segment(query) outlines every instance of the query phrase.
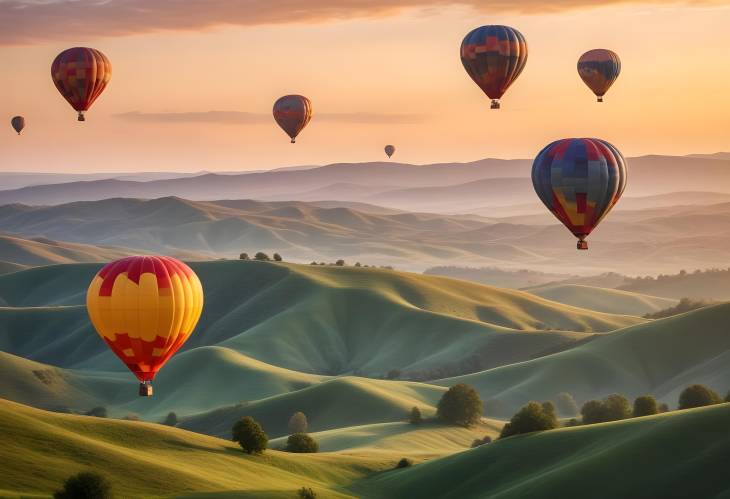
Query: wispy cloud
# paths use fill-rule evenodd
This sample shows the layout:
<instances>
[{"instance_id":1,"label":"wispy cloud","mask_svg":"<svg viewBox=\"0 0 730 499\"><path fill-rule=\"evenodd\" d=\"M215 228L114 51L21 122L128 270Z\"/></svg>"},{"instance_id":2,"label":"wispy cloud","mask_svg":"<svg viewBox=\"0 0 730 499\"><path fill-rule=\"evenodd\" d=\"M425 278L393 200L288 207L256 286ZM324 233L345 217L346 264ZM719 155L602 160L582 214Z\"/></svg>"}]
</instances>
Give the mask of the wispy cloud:
<instances>
[{"instance_id":1,"label":"wispy cloud","mask_svg":"<svg viewBox=\"0 0 730 499\"><path fill-rule=\"evenodd\" d=\"M224 26L249 26L267 24L311 23L355 18L380 17L398 14L406 9L442 7L460 5L491 12L510 12L539 13L623 3L666 4L666 0L0 0L0 45L27 44L49 41L103 37L113 37L152 32L207 29ZM727 4L729 0L677 0L681 4L692 5Z\"/></svg>"},{"instance_id":2,"label":"wispy cloud","mask_svg":"<svg viewBox=\"0 0 730 499\"><path fill-rule=\"evenodd\" d=\"M115 115L117 117L127 121L153 123L206 123L229 124L240 124L245 125L267 123L273 122L272 114L230 111L146 113L135 111ZM318 121L339 123L362 124L414 124L424 122L428 117L424 115L409 114L359 113L320 113L314 112L314 119Z\"/></svg>"}]
</instances>

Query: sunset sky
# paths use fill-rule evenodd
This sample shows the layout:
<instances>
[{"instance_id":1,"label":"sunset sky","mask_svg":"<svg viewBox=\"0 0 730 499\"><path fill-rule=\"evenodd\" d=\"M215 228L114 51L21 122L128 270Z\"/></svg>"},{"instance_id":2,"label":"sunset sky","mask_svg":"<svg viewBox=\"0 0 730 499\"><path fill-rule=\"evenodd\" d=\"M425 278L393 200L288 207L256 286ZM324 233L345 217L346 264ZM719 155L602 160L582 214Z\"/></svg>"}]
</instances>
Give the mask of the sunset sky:
<instances>
[{"instance_id":1,"label":"sunset sky","mask_svg":"<svg viewBox=\"0 0 730 499\"><path fill-rule=\"evenodd\" d=\"M176 1L109 0L105 2L0 0L0 57L3 61L0 105L7 126L0 135L1 171L249 170L283 166L384 160L383 145L396 144L395 160L413 163L475 160L486 157L531 158L549 141L568 136L597 136L613 143L626 155L707 153L730 149L730 2L639 3L595 2L580 0L488 2L324 0L252 1L216 0ZM529 57L525 71L504 98L501 111L490 111L488 100L464 72L459 57L459 46L465 33L482 24L507 24L523 32L529 44ZM78 45L100 49L114 65L111 83L82 123L53 87L49 64L60 50ZM601 105L576 74L576 60L591 48L609 48L621 55L623 72ZM271 107L277 96L298 92L311 98L315 115L294 146L271 118ZM8 122L15 113L25 115L28 125L22 137L15 136Z\"/></svg>"}]
</instances>

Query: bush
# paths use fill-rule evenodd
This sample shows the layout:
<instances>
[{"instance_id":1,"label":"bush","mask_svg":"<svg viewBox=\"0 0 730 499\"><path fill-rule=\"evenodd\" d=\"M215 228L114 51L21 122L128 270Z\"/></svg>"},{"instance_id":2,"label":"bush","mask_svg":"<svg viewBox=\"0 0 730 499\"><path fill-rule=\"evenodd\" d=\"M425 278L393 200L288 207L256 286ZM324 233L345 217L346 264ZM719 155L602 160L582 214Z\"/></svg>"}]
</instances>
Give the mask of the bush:
<instances>
[{"instance_id":1,"label":"bush","mask_svg":"<svg viewBox=\"0 0 730 499\"><path fill-rule=\"evenodd\" d=\"M318 443L312 437L305 433L295 433L288 437L285 450L288 452L297 453L316 453L319 449Z\"/></svg>"},{"instance_id":2,"label":"bush","mask_svg":"<svg viewBox=\"0 0 730 499\"><path fill-rule=\"evenodd\" d=\"M679 410L717 404L722 402L722 400L716 392L703 385L695 384L684 389L679 396Z\"/></svg>"},{"instance_id":3,"label":"bush","mask_svg":"<svg viewBox=\"0 0 730 499\"><path fill-rule=\"evenodd\" d=\"M297 433L306 433L308 429L308 421L306 415L302 412L298 411L293 414L290 418L288 424L288 429L292 434Z\"/></svg>"},{"instance_id":4,"label":"bush","mask_svg":"<svg viewBox=\"0 0 730 499\"><path fill-rule=\"evenodd\" d=\"M356 262L354 265L354 266L359 268L360 267L362 266L360 262Z\"/></svg>"},{"instance_id":5,"label":"bush","mask_svg":"<svg viewBox=\"0 0 730 499\"><path fill-rule=\"evenodd\" d=\"M314 491L313 489L306 487L302 487L302 488L298 490L297 497L300 499L316 499L317 495Z\"/></svg>"},{"instance_id":6,"label":"bush","mask_svg":"<svg viewBox=\"0 0 730 499\"><path fill-rule=\"evenodd\" d=\"M623 396L619 394L612 394L600 401L596 400L592 400L585 403L581 410L582 419L584 424L591 424L624 419L631 417L632 411L628 400Z\"/></svg>"},{"instance_id":7,"label":"bush","mask_svg":"<svg viewBox=\"0 0 730 499\"><path fill-rule=\"evenodd\" d=\"M558 427L558 422L555 416L554 412L550 412L549 407L546 409L545 404L541 404L537 402L531 402L519 410L503 428L499 438L504 438L515 435L553 429Z\"/></svg>"},{"instance_id":8,"label":"bush","mask_svg":"<svg viewBox=\"0 0 730 499\"><path fill-rule=\"evenodd\" d=\"M263 452L267 447L268 441L268 437L259 424L249 415L238 420L234 425L232 429L233 441L238 442L242 449L249 454L257 454Z\"/></svg>"},{"instance_id":9,"label":"bush","mask_svg":"<svg viewBox=\"0 0 730 499\"><path fill-rule=\"evenodd\" d=\"M242 260L248 260L250 259L248 254L246 253L242 253L239 255L239 259Z\"/></svg>"},{"instance_id":10,"label":"bush","mask_svg":"<svg viewBox=\"0 0 730 499\"><path fill-rule=\"evenodd\" d=\"M109 499L113 497L111 483L103 476L94 472L82 472L68 478L65 482L63 489L54 493L54 499Z\"/></svg>"},{"instance_id":11,"label":"bush","mask_svg":"<svg viewBox=\"0 0 730 499\"><path fill-rule=\"evenodd\" d=\"M410 459L406 458L402 458L396 465L396 469L406 468L411 467L413 463Z\"/></svg>"},{"instance_id":12,"label":"bush","mask_svg":"<svg viewBox=\"0 0 730 499\"><path fill-rule=\"evenodd\" d=\"M659 413L665 413L670 411L668 404L664 403L663 403L659 405L658 409Z\"/></svg>"},{"instance_id":13,"label":"bush","mask_svg":"<svg viewBox=\"0 0 730 499\"><path fill-rule=\"evenodd\" d=\"M438 404L437 411L437 416L444 422L461 426L468 427L478 422L482 414L483 407L482 402L477 392L471 387L465 384L458 384L450 388L441 398Z\"/></svg>"},{"instance_id":14,"label":"bush","mask_svg":"<svg viewBox=\"0 0 730 499\"><path fill-rule=\"evenodd\" d=\"M409 415L409 422L412 424L420 424L424 421L423 420L421 412L419 408L414 406L411 410L410 414Z\"/></svg>"},{"instance_id":15,"label":"bush","mask_svg":"<svg viewBox=\"0 0 730 499\"><path fill-rule=\"evenodd\" d=\"M566 416L574 416L579 413L579 408L575 400L571 394L565 392L561 392L556 397L556 406L559 414Z\"/></svg>"},{"instance_id":16,"label":"bush","mask_svg":"<svg viewBox=\"0 0 730 499\"><path fill-rule=\"evenodd\" d=\"M274 261L278 262L282 262L283 260L280 254L276 253L274 253L273 256Z\"/></svg>"},{"instance_id":17,"label":"bush","mask_svg":"<svg viewBox=\"0 0 730 499\"><path fill-rule=\"evenodd\" d=\"M105 418L109 417L108 416L108 413L106 407L100 406L91 409L85 413L85 415L90 416Z\"/></svg>"},{"instance_id":18,"label":"bush","mask_svg":"<svg viewBox=\"0 0 730 499\"><path fill-rule=\"evenodd\" d=\"M482 445L491 443L492 442L492 438L491 437L487 435L481 439L474 439L471 445L471 448L475 448Z\"/></svg>"},{"instance_id":19,"label":"bush","mask_svg":"<svg viewBox=\"0 0 730 499\"><path fill-rule=\"evenodd\" d=\"M633 417L638 417L656 414L660 413L656 401L653 396L644 395L636 398L634 402L633 409Z\"/></svg>"},{"instance_id":20,"label":"bush","mask_svg":"<svg viewBox=\"0 0 730 499\"><path fill-rule=\"evenodd\" d=\"M176 426L178 423L178 418L175 412L169 412L165 419L163 420L162 424L170 426Z\"/></svg>"},{"instance_id":21,"label":"bush","mask_svg":"<svg viewBox=\"0 0 730 499\"><path fill-rule=\"evenodd\" d=\"M260 261L270 261L270 259L268 255L266 253L262 252L257 252L254 257L255 260Z\"/></svg>"},{"instance_id":22,"label":"bush","mask_svg":"<svg viewBox=\"0 0 730 499\"><path fill-rule=\"evenodd\" d=\"M335 262L336 267L337 266L345 266L345 261L342 259L340 259Z\"/></svg>"}]
</instances>

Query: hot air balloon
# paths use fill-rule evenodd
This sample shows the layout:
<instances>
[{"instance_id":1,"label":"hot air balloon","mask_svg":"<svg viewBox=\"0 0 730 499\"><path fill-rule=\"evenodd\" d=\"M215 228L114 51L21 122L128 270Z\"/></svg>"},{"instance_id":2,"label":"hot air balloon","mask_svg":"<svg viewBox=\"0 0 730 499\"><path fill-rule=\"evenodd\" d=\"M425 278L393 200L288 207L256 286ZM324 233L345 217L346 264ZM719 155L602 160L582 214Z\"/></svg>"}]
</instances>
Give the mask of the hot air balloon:
<instances>
[{"instance_id":1,"label":"hot air balloon","mask_svg":"<svg viewBox=\"0 0 730 499\"><path fill-rule=\"evenodd\" d=\"M194 330L202 311L203 303L203 290L198 277L187 265L171 257L159 256L132 256L112 262L103 267L93 279L87 291L87 310L92 323L99 334L109 347L135 375L140 381L139 395L152 396L152 381L158 371L185 342Z\"/></svg>"},{"instance_id":2,"label":"hot air balloon","mask_svg":"<svg viewBox=\"0 0 730 499\"><path fill-rule=\"evenodd\" d=\"M627 168L625 160L616 147L603 140L588 138L570 138L556 141L544 148L535 158L532 169L532 180L535 191L545 205L578 239L577 247L581 250L589 249L585 239L619 200L625 188L627 179Z\"/></svg>"},{"instance_id":3,"label":"hot air balloon","mask_svg":"<svg viewBox=\"0 0 730 499\"><path fill-rule=\"evenodd\" d=\"M18 135L20 135L25 126L25 121L24 117L20 116L16 116L11 119L11 124L12 128L16 131Z\"/></svg>"},{"instance_id":4,"label":"hot air balloon","mask_svg":"<svg viewBox=\"0 0 730 499\"><path fill-rule=\"evenodd\" d=\"M61 52L54 60L51 69L51 76L56 87L61 94L78 113L78 121L85 121L85 113L104 90L111 79L112 69L109 59L101 52L93 48L75 47Z\"/></svg>"},{"instance_id":5,"label":"hot air balloon","mask_svg":"<svg viewBox=\"0 0 730 499\"><path fill-rule=\"evenodd\" d=\"M389 159L390 158L391 158L395 151L395 147L392 145L386 145L384 149L385 152Z\"/></svg>"},{"instance_id":6,"label":"hot air balloon","mask_svg":"<svg viewBox=\"0 0 730 499\"><path fill-rule=\"evenodd\" d=\"M295 143L296 138L303 128L307 126L312 116L312 106L310 100L306 97L299 95L287 95L278 99L275 103L273 109L273 114L274 118L279 125L291 138L291 143Z\"/></svg>"},{"instance_id":7,"label":"hot air balloon","mask_svg":"<svg viewBox=\"0 0 730 499\"><path fill-rule=\"evenodd\" d=\"M587 86L594 92L597 97L598 102L603 102L603 97L619 76L621 69L621 62L617 54L612 51L604 49L595 49L587 52L580 57L577 65L578 73Z\"/></svg>"},{"instance_id":8,"label":"hot air balloon","mask_svg":"<svg viewBox=\"0 0 730 499\"><path fill-rule=\"evenodd\" d=\"M500 109L500 99L509 87L518 77L525 67L528 53L527 42L523 35L515 29L507 26L495 25L489 25L477 28L471 31L464 39L461 46L461 60L464 67L471 78L492 101L491 109Z\"/></svg>"}]
</instances>

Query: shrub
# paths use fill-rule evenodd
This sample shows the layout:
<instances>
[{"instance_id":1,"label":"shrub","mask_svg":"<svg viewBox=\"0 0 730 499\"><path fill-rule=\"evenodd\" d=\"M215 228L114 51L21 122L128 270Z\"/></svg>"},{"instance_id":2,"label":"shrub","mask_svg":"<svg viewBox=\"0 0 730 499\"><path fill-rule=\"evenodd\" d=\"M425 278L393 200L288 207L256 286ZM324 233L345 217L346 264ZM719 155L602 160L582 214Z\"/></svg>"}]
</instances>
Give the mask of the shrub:
<instances>
[{"instance_id":1,"label":"shrub","mask_svg":"<svg viewBox=\"0 0 730 499\"><path fill-rule=\"evenodd\" d=\"M471 387L465 384L458 384L450 388L441 398L438 404L437 415L444 422L461 426L468 427L478 422L482 414L483 407L482 402L477 392Z\"/></svg>"},{"instance_id":2,"label":"shrub","mask_svg":"<svg viewBox=\"0 0 730 499\"><path fill-rule=\"evenodd\" d=\"M545 405L537 402L531 402L519 410L503 428L499 438L504 438L515 435L553 429L557 427L558 423L556 418L554 412L550 413L549 406L546 411Z\"/></svg>"},{"instance_id":3,"label":"shrub","mask_svg":"<svg viewBox=\"0 0 730 499\"><path fill-rule=\"evenodd\" d=\"M560 392L556 397L556 406L559 414L566 416L574 416L579 413L579 408L575 400L571 394L564 392Z\"/></svg>"},{"instance_id":4,"label":"shrub","mask_svg":"<svg viewBox=\"0 0 730 499\"><path fill-rule=\"evenodd\" d=\"M412 424L421 424L423 421L422 415L420 410L418 407L414 406L414 408L413 406L409 415L409 422Z\"/></svg>"},{"instance_id":5,"label":"shrub","mask_svg":"<svg viewBox=\"0 0 730 499\"><path fill-rule=\"evenodd\" d=\"M105 418L108 417L108 413L106 407L100 406L91 409L85 413L85 415L90 416Z\"/></svg>"},{"instance_id":6,"label":"shrub","mask_svg":"<svg viewBox=\"0 0 730 499\"><path fill-rule=\"evenodd\" d=\"M64 483L63 489L54 493L54 499L109 499L113 497L111 483L103 476L94 472L82 472L68 478Z\"/></svg>"},{"instance_id":7,"label":"shrub","mask_svg":"<svg viewBox=\"0 0 730 499\"><path fill-rule=\"evenodd\" d=\"M246 253L242 253L239 255L239 259L242 260L248 260L250 259L248 254Z\"/></svg>"},{"instance_id":8,"label":"shrub","mask_svg":"<svg viewBox=\"0 0 730 499\"><path fill-rule=\"evenodd\" d=\"M342 259L340 259L335 262L336 267L337 266L345 266L345 261Z\"/></svg>"},{"instance_id":9,"label":"shrub","mask_svg":"<svg viewBox=\"0 0 730 499\"><path fill-rule=\"evenodd\" d=\"M360 262L357 262L353 265L356 267L360 267L362 266Z\"/></svg>"},{"instance_id":10,"label":"shrub","mask_svg":"<svg viewBox=\"0 0 730 499\"><path fill-rule=\"evenodd\" d=\"M314 491L314 490L308 487L303 487L297 491L297 497L300 499L316 499L317 495Z\"/></svg>"},{"instance_id":11,"label":"shrub","mask_svg":"<svg viewBox=\"0 0 730 499\"><path fill-rule=\"evenodd\" d=\"M658 409L659 413L665 413L670 411L668 404L664 403L663 403L659 405Z\"/></svg>"},{"instance_id":12,"label":"shrub","mask_svg":"<svg viewBox=\"0 0 730 499\"><path fill-rule=\"evenodd\" d=\"M273 256L274 261L278 262L282 262L283 260L280 254L276 253L274 253Z\"/></svg>"},{"instance_id":13,"label":"shrub","mask_svg":"<svg viewBox=\"0 0 730 499\"><path fill-rule=\"evenodd\" d=\"M411 467L413 463L410 459L406 458L402 458L396 465L396 469L406 468Z\"/></svg>"},{"instance_id":14,"label":"shrub","mask_svg":"<svg viewBox=\"0 0 730 499\"><path fill-rule=\"evenodd\" d=\"M169 412L162 424L170 426L176 426L178 423L178 418L175 412Z\"/></svg>"},{"instance_id":15,"label":"shrub","mask_svg":"<svg viewBox=\"0 0 730 499\"><path fill-rule=\"evenodd\" d=\"M619 394L612 394L600 401L594 400L589 401L584 404L581 410L582 419L584 424L591 424L624 419L631 417L632 412L628 400L623 396Z\"/></svg>"},{"instance_id":16,"label":"shrub","mask_svg":"<svg viewBox=\"0 0 730 499\"><path fill-rule=\"evenodd\" d=\"M482 445L491 443L492 442L492 438L491 437L487 435L481 439L474 439L471 445L471 448L475 448Z\"/></svg>"},{"instance_id":17,"label":"shrub","mask_svg":"<svg viewBox=\"0 0 730 499\"><path fill-rule=\"evenodd\" d=\"M288 452L297 453L316 453L319 449L318 442L306 433L295 433L288 437L285 450Z\"/></svg>"},{"instance_id":18,"label":"shrub","mask_svg":"<svg viewBox=\"0 0 730 499\"><path fill-rule=\"evenodd\" d=\"M297 433L306 433L308 429L308 421L306 415L302 412L298 411L293 414L290 418L288 424L288 429L292 434Z\"/></svg>"},{"instance_id":19,"label":"shrub","mask_svg":"<svg viewBox=\"0 0 730 499\"><path fill-rule=\"evenodd\" d=\"M652 396L646 395L635 398L633 409L633 417L638 417L656 414L660 413L656 401Z\"/></svg>"},{"instance_id":20,"label":"shrub","mask_svg":"<svg viewBox=\"0 0 730 499\"><path fill-rule=\"evenodd\" d=\"M262 252L257 252L254 257L255 260L260 261L270 261L270 259L268 255L266 253Z\"/></svg>"},{"instance_id":21,"label":"shrub","mask_svg":"<svg viewBox=\"0 0 730 499\"><path fill-rule=\"evenodd\" d=\"M233 436L232 440L238 442L242 449L249 454L257 454L263 452L267 447L268 441L268 437L259 424L249 415L238 420L234 425L232 429Z\"/></svg>"},{"instance_id":22,"label":"shrub","mask_svg":"<svg viewBox=\"0 0 730 499\"><path fill-rule=\"evenodd\" d=\"M695 384L684 389L679 396L679 410L717 404L722 402L722 400L716 392L703 385Z\"/></svg>"}]
</instances>

